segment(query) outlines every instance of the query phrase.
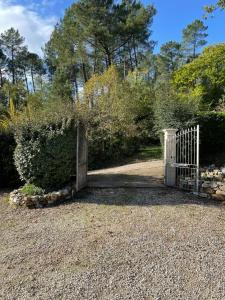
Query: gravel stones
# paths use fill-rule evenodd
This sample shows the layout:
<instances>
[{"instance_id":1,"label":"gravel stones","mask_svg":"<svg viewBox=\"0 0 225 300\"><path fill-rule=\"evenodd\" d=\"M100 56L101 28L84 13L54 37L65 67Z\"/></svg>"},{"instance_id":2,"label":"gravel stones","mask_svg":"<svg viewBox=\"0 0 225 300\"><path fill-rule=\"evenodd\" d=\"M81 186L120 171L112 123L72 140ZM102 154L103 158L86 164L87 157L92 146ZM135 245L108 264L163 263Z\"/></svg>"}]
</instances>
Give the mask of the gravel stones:
<instances>
[{"instance_id":1,"label":"gravel stones","mask_svg":"<svg viewBox=\"0 0 225 300\"><path fill-rule=\"evenodd\" d=\"M213 201L199 198L189 194L173 189L88 189L77 194L75 200L63 205L50 207L46 209L26 210L27 209L12 210L5 201L0 201L0 223L1 233L0 256L0 299L33 300L65 299L70 300L148 300L200 299L205 300L212 299L221 300L225 298L225 283L224 279L225 269L225 224L224 207Z\"/></svg>"}]
</instances>

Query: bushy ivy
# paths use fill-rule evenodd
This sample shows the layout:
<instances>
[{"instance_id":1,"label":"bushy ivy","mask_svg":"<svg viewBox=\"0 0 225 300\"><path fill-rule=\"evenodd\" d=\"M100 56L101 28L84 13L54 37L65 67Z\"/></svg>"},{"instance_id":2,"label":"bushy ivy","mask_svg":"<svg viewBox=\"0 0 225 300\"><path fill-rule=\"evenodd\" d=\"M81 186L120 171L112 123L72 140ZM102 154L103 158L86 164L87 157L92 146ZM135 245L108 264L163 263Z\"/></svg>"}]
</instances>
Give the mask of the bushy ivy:
<instances>
[{"instance_id":1,"label":"bushy ivy","mask_svg":"<svg viewBox=\"0 0 225 300\"><path fill-rule=\"evenodd\" d=\"M14 157L15 159L15 164L22 180L47 190L60 187L69 181L71 176L75 174L76 166L76 135L74 122L70 121L63 121L58 123L35 125L27 123L20 126L16 133L16 140L17 144Z\"/></svg>"},{"instance_id":2,"label":"bushy ivy","mask_svg":"<svg viewBox=\"0 0 225 300\"><path fill-rule=\"evenodd\" d=\"M19 179L19 175L14 164L13 156L16 145L16 143L13 134L8 132L3 132L5 133L0 133L0 187L13 187L17 186L20 182Z\"/></svg>"}]
</instances>

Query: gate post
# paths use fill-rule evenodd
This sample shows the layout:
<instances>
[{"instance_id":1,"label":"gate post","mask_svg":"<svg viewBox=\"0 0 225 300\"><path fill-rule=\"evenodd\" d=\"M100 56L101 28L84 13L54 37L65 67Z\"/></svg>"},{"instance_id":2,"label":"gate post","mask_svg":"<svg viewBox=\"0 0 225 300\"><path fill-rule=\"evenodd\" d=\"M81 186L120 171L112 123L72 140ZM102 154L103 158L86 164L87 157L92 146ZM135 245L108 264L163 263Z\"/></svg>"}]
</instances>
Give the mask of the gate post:
<instances>
[{"instance_id":1,"label":"gate post","mask_svg":"<svg viewBox=\"0 0 225 300\"><path fill-rule=\"evenodd\" d=\"M163 130L164 134L164 181L165 185L174 187L175 185L176 187L176 165L175 167L176 159L176 135L177 129L169 128L171 129L165 129Z\"/></svg>"}]
</instances>

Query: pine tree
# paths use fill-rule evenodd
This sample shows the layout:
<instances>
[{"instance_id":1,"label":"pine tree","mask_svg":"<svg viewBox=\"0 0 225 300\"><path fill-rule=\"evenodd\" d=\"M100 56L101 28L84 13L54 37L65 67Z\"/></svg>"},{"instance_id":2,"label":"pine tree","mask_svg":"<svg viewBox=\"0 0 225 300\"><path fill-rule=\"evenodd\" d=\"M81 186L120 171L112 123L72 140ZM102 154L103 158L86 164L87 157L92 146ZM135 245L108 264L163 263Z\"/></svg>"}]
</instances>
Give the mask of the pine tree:
<instances>
[{"instance_id":1,"label":"pine tree","mask_svg":"<svg viewBox=\"0 0 225 300\"><path fill-rule=\"evenodd\" d=\"M16 67L15 63L17 55L21 52L24 51L24 39L19 33L19 31L14 29L15 28L11 28L1 34L0 39L0 44L2 48L5 55L7 56L8 60L8 69L11 75L12 79L12 83L15 84L16 82Z\"/></svg>"},{"instance_id":2,"label":"pine tree","mask_svg":"<svg viewBox=\"0 0 225 300\"><path fill-rule=\"evenodd\" d=\"M174 41L169 41L161 46L159 56L158 54L157 61L158 62L157 65L158 71L160 74L163 73L172 73L176 70L178 69L181 64L182 56L181 44Z\"/></svg>"},{"instance_id":3,"label":"pine tree","mask_svg":"<svg viewBox=\"0 0 225 300\"><path fill-rule=\"evenodd\" d=\"M207 44L207 43L206 39L208 35L207 32L208 27L204 25L204 23L200 20L195 20L195 21L188 25L183 31L183 42L182 42L184 49L189 57L192 59L196 58L199 47L200 48Z\"/></svg>"}]
</instances>

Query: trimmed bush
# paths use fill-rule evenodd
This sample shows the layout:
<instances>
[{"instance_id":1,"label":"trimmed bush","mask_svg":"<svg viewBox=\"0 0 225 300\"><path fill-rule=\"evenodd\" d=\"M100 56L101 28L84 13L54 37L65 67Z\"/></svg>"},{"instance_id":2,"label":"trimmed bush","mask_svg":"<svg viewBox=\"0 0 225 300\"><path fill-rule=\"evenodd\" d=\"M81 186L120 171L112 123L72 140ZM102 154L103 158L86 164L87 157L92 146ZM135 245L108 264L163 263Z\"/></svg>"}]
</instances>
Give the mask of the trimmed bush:
<instances>
[{"instance_id":1,"label":"trimmed bush","mask_svg":"<svg viewBox=\"0 0 225 300\"><path fill-rule=\"evenodd\" d=\"M197 116L196 124L200 124L200 159L202 164L208 164L225 165L225 113L211 112L206 113L202 113Z\"/></svg>"},{"instance_id":2,"label":"trimmed bush","mask_svg":"<svg viewBox=\"0 0 225 300\"><path fill-rule=\"evenodd\" d=\"M16 140L17 144L14 157L16 166L22 180L39 187L48 190L59 188L65 184L70 180L71 176L75 174L76 168L76 135L75 126L73 121L61 121L61 122L50 124L37 124L35 125L30 123L24 124L16 131Z\"/></svg>"},{"instance_id":3,"label":"trimmed bush","mask_svg":"<svg viewBox=\"0 0 225 300\"><path fill-rule=\"evenodd\" d=\"M5 133L0 133L0 186L1 188L6 187L13 187L17 186L20 182L19 177L19 175L14 164L14 161L13 156L16 145L16 143L13 134L7 132Z\"/></svg>"}]
</instances>

